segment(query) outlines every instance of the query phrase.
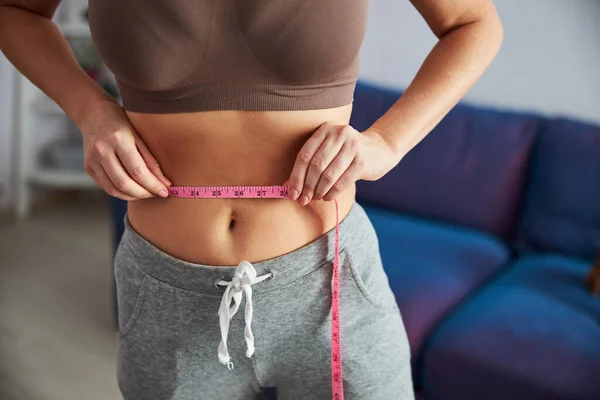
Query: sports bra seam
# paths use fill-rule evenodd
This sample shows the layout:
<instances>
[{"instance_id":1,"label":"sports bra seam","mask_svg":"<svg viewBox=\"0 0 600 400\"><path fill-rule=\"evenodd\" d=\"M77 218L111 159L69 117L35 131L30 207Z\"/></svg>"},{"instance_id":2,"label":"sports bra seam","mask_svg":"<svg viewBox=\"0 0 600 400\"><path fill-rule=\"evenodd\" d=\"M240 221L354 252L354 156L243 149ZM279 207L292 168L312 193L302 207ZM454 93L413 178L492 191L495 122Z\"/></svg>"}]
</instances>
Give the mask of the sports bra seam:
<instances>
[{"instance_id":1,"label":"sports bra seam","mask_svg":"<svg viewBox=\"0 0 600 400\"><path fill-rule=\"evenodd\" d=\"M238 18L236 18L236 25L238 28L238 32L240 35L243 45L246 50L250 55L257 65L258 64L262 70L268 75L266 75L281 82L281 78L280 78L266 67L263 63L261 63L249 46L244 35Z\"/></svg>"},{"instance_id":2,"label":"sports bra seam","mask_svg":"<svg viewBox=\"0 0 600 400\"><path fill-rule=\"evenodd\" d=\"M213 28L214 24L216 8L216 2L219 0L213 0L211 4L210 20L209 24L208 33L207 44L206 48L198 58L199 60L191 70L189 74L172 85L170 89L167 89L167 91L180 91L186 89L185 85L181 86L179 85L184 82L196 75L198 70L198 66L204 62L205 62L204 57L207 53L208 55L212 48ZM152 90L152 92L163 92L163 90ZM146 90L140 89L136 89L139 90L144 91Z\"/></svg>"}]
</instances>

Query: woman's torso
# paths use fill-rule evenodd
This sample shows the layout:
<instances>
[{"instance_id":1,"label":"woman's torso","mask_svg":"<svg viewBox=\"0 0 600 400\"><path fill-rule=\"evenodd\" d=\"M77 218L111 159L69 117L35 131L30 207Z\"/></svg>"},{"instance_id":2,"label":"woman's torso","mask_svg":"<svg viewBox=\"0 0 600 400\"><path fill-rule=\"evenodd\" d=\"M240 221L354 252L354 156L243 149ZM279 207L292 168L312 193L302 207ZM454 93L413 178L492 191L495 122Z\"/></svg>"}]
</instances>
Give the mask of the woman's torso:
<instances>
[{"instance_id":1,"label":"woman's torso","mask_svg":"<svg viewBox=\"0 0 600 400\"><path fill-rule=\"evenodd\" d=\"M224 0L157 0L147 1L89 0L89 24L95 44L107 65L115 74L130 120L159 162L164 173L176 186L279 185L289 178L298 151L314 131L326 121L342 124L349 122L353 92L358 73L358 55L366 25L367 1L321 0L260 1ZM215 265L234 265L245 259L251 261L264 260L293 250L315 239L335 225L335 205L317 200L304 207L291 200L153 198L129 203L129 217L132 225L141 235L166 252L184 260ZM355 190L352 186L339 197L340 217L345 216L352 204Z\"/></svg>"},{"instance_id":2,"label":"woman's torso","mask_svg":"<svg viewBox=\"0 0 600 400\"><path fill-rule=\"evenodd\" d=\"M298 152L304 143L321 124L328 121L340 124L348 124L351 109L349 105L333 109L271 112L225 111L198 112L187 114L149 114L128 112L131 122L156 157L163 171L175 186L274 185L279 185L289 178ZM170 197L165 199L155 198L130 202L128 208L129 221L137 232L166 253L187 261L212 265L235 265L244 260L255 262L290 252L314 240L335 226L335 206L333 202L313 201L303 208L297 201L277 199L187 199ZM347 214L353 203L355 190L353 185L338 197L341 219Z\"/></svg>"}]
</instances>

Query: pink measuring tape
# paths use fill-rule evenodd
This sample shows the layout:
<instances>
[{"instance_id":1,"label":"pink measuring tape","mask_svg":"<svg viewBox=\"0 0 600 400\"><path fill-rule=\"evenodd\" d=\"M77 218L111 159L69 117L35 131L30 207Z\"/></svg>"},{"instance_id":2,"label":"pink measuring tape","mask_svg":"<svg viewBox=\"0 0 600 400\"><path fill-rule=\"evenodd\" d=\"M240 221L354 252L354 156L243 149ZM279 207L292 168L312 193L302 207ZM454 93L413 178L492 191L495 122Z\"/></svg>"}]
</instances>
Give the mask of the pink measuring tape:
<instances>
[{"instance_id":1,"label":"pink measuring tape","mask_svg":"<svg viewBox=\"0 0 600 400\"><path fill-rule=\"evenodd\" d=\"M343 386L342 363L340 329L339 296L339 212L337 200L334 200L336 211L335 244L333 273L332 308L331 355L332 379L332 394L333 400L343 400ZM193 198L274 198L287 199L288 194L287 187L274 185L272 186L212 186L190 187L171 187L167 189L170 197Z\"/></svg>"}]
</instances>

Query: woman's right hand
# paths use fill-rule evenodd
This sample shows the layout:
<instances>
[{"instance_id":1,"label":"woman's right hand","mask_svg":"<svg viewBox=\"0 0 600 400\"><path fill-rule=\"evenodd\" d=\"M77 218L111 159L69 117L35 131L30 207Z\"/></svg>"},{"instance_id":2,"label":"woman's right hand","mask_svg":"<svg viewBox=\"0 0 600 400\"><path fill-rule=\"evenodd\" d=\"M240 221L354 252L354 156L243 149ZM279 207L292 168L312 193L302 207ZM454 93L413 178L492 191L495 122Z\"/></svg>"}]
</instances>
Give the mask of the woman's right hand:
<instances>
[{"instance_id":1,"label":"woman's right hand","mask_svg":"<svg viewBox=\"0 0 600 400\"><path fill-rule=\"evenodd\" d=\"M112 196L129 201L157 196L168 197L167 187L173 184L165 177L158 163L132 125L122 107L114 101L107 100L92 104L89 108L82 122L78 124L84 139L84 166L86 171L102 189Z\"/></svg>"}]
</instances>

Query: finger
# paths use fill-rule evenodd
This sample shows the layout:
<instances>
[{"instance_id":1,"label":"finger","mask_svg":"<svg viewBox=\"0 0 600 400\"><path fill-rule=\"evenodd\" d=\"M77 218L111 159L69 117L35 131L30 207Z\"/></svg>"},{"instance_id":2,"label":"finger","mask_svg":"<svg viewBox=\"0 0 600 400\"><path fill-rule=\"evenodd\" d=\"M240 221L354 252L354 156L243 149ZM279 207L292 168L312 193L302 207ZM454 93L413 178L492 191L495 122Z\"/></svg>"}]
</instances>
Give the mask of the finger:
<instances>
[{"instance_id":1,"label":"finger","mask_svg":"<svg viewBox=\"0 0 600 400\"><path fill-rule=\"evenodd\" d=\"M113 197L119 198L123 200L131 201L136 200L134 197L126 195L126 194L118 190L114 185L104 170L100 165L98 165L89 169L89 173L92 178L106 193Z\"/></svg>"},{"instance_id":2,"label":"finger","mask_svg":"<svg viewBox=\"0 0 600 400\"><path fill-rule=\"evenodd\" d=\"M101 164L104 170L115 187L118 190L137 199L153 197L152 193L145 189L132 179L123 167L116 155L117 154L111 153L101 160Z\"/></svg>"},{"instance_id":3,"label":"finger","mask_svg":"<svg viewBox=\"0 0 600 400\"><path fill-rule=\"evenodd\" d=\"M168 196L166 187L155 175L151 173L136 147L133 146L133 143L127 142L120 145L116 151L121 163L129 175L133 179L149 192L162 197L166 197Z\"/></svg>"},{"instance_id":4,"label":"finger","mask_svg":"<svg viewBox=\"0 0 600 400\"><path fill-rule=\"evenodd\" d=\"M313 199L315 190L320 179L323 173L328 167L342 148L343 142L342 140L336 140L338 136L330 135L328 137L317 151L311 160L306 175L304 186L300 200L300 205L306 205Z\"/></svg>"},{"instance_id":5,"label":"finger","mask_svg":"<svg viewBox=\"0 0 600 400\"><path fill-rule=\"evenodd\" d=\"M147 147L145 143L139 138L137 136L135 142L139 152L150 172L157 178L166 186L172 186L172 182L165 176L158 162Z\"/></svg>"},{"instance_id":6,"label":"finger","mask_svg":"<svg viewBox=\"0 0 600 400\"><path fill-rule=\"evenodd\" d=\"M318 149L326 138L326 131L330 125L326 123L318 128L302 147L298 154L288 182L288 194L290 199L294 200L298 199L303 189L306 173L313 155Z\"/></svg>"},{"instance_id":7,"label":"finger","mask_svg":"<svg viewBox=\"0 0 600 400\"><path fill-rule=\"evenodd\" d=\"M334 183L332 187L323 197L323 201L328 201L332 200L337 197L339 193L351 186L358 178L362 172L363 164L362 160L356 157L355 157L350 165L338 180Z\"/></svg>"},{"instance_id":8,"label":"finger","mask_svg":"<svg viewBox=\"0 0 600 400\"><path fill-rule=\"evenodd\" d=\"M334 159L322 174L315 190L313 198L318 200L323 199L323 196L328 193L335 183L350 166L354 158L354 152L349 142L344 142L340 151Z\"/></svg>"}]
</instances>

